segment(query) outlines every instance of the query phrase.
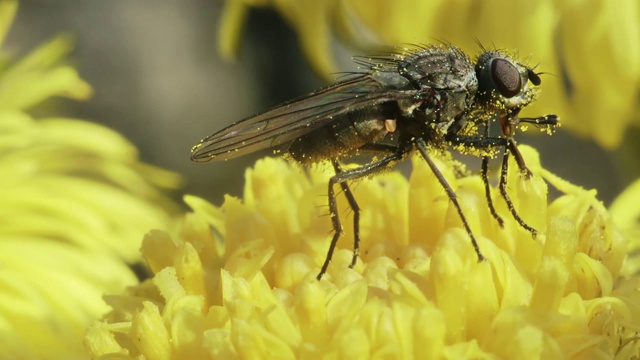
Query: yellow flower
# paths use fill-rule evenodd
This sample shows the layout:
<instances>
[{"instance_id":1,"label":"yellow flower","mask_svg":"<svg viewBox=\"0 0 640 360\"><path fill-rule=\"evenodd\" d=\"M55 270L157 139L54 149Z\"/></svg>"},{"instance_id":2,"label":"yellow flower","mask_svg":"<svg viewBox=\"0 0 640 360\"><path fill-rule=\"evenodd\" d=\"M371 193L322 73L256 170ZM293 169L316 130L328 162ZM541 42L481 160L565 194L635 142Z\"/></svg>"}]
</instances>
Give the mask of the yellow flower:
<instances>
[{"instance_id":1,"label":"yellow flower","mask_svg":"<svg viewBox=\"0 0 640 360\"><path fill-rule=\"evenodd\" d=\"M640 200L640 179L638 179L626 189L623 193L619 195L610 207L610 212L615 221L617 226L630 241L628 250L629 256L627 263L627 271L631 274L640 275Z\"/></svg>"},{"instance_id":2,"label":"yellow flower","mask_svg":"<svg viewBox=\"0 0 640 360\"><path fill-rule=\"evenodd\" d=\"M30 108L56 96L78 99L87 99L93 91L63 59L73 46L68 36L58 36L18 61L12 61L6 53L0 54L0 186L0 340L0 359L63 359L86 358L82 338L87 326L108 311L102 299L103 293L113 293L138 282L129 265L139 261L140 238L151 228L167 228L171 222L167 210L174 206L160 188L175 187L178 180L176 175L139 162L136 149L118 134L101 126L78 120L54 117L36 119L27 112ZM17 9L17 1L1 1L0 6L0 41L5 37Z\"/></svg>"},{"instance_id":3,"label":"yellow flower","mask_svg":"<svg viewBox=\"0 0 640 360\"><path fill-rule=\"evenodd\" d=\"M423 1L327 0L323 1L303 0L289 1L227 0L221 21L219 41L222 55L230 59L237 49L242 25L251 6L273 6L297 31L302 49L315 69L326 78L333 77L338 70L333 60L331 47L332 27L351 43L359 44L363 47L431 42L435 39L453 42L469 53L479 52L474 39L506 49L517 49L523 57L540 64L539 70L556 76L546 76L543 86L544 91L537 102L527 110L532 114L538 114L551 109L562 116L563 126L582 136L592 138L603 147L613 148L619 145L629 124L640 125L638 96L640 92L640 4L635 0L606 1L573 1L545 0L530 2L503 0L475 1L451 1L437 0Z\"/></svg>"},{"instance_id":4,"label":"yellow flower","mask_svg":"<svg viewBox=\"0 0 640 360\"><path fill-rule=\"evenodd\" d=\"M112 313L88 330L85 342L94 357L120 355L127 358L278 358L434 358L623 359L640 354L640 279L623 266L628 242L615 228L611 218L594 193L568 183L541 168L535 151L522 145L521 150L534 175L530 180L520 176L516 165L511 163L508 188L519 214L541 232L535 240L509 216L506 206L494 189L494 200L506 223L501 230L488 211L480 176L455 177L452 163L441 159L437 164L456 191L487 261L479 262L455 209L427 165L417 158L409 181L396 171L358 182L354 193L361 207L361 254L355 267L350 269L353 233L347 225L326 275L319 281L315 279L328 249L330 222L326 216L326 185L331 172L321 164L306 172L279 159L264 158L247 172L243 200L227 197L220 208L190 195L184 198L193 211L185 215L180 232L174 236L162 231L151 232L145 237L142 252L155 276L119 296L107 297ZM547 206L547 185L540 175L564 194ZM341 195L339 209L348 208Z\"/></svg>"}]
</instances>

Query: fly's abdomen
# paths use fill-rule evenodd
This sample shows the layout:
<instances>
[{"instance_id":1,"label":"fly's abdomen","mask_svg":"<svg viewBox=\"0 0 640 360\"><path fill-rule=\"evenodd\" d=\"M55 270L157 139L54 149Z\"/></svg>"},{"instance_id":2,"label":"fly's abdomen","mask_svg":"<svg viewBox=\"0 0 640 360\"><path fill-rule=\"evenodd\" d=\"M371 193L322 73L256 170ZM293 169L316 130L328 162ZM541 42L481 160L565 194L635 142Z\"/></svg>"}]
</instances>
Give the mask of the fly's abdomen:
<instances>
[{"instance_id":1,"label":"fly's abdomen","mask_svg":"<svg viewBox=\"0 0 640 360\"><path fill-rule=\"evenodd\" d=\"M347 113L339 118L332 121L326 126L318 129L293 141L288 149L289 156L302 163L311 163L333 158L340 158L367 144L375 143L385 137L389 132L385 126L385 118L381 111L374 109L362 109Z\"/></svg>"}]
</instances>

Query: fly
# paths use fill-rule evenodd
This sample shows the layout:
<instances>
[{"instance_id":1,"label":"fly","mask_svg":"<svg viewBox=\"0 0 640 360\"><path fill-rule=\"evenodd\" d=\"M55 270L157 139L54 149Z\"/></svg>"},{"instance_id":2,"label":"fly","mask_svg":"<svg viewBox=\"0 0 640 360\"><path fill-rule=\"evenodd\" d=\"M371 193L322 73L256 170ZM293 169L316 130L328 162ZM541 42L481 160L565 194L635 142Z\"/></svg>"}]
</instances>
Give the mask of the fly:
<instances>
[{"instance_id":1,"label":"fly","mask_svg":"<svg viewBox=\"0 0 640 360\"><path fill-rule=\"evenodd\" d=\"M490 212L502 228L503 220L496 212L491 199L487 173L489 158L504 150L499 189L514 219L535 237L537 231L521 219L506 192L508 154L513 154L522 173L526 176L530 174L513 138L517 126L521 123L530 123L552 130L560 123L556 114L524 119L517 114L536 98L536 87L542 83L538 72L499 51L483 49L474 62L459 48L451 44L416 46L399 53L375 57L355 57L363 71L350 73L346 79L233 124L206 138L192 148L191 159L196 162L204 162L226 160L267 148L283 149L288 156L303 164L330 160L335 171L328 184L328 202L334 232L326 258L318 275L318 280L326 272L342 230L334 187L339 184L354 214L354 245L351 266L355 265L359 252L359 221L360 209L348 184L352 180L363 178L387 169L417 149L441 184L458 213L480 262L485 259L454 192L429 155L429 148L440 150L453 149L459 152L473 154L482 158L482 176ZM376 153L381 156L361 166L346 170L340 166L339 160L364 151ZM490 136L489 124L495 119L500 123L501 136Z\"/></svg>"}]
</instances>

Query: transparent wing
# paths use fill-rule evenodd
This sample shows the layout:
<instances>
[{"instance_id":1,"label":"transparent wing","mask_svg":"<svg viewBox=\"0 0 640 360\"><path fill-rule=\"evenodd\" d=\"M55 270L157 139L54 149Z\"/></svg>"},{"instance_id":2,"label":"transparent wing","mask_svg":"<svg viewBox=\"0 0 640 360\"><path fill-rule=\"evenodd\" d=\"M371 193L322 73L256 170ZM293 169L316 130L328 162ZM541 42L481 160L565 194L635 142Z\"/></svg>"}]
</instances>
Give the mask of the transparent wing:
<instances>
[{"instance_id":1,"label":"transparent wing","mask_svg":"<svg viewBox=\"0 0 640 360\"><path fill-rule=\"evenodd\" d=\"M416 94L417 90L402 90L385 88L381 83L375 80L368 75L360 75L321 89L309 95L290 101L258 115L242 120L204 139L192 149L191 160L198 162L225 160L260 150L285 144L328 124L336 118L356 109L382 103L387 101L413 98Z\"/></svg>"}]
</instances>

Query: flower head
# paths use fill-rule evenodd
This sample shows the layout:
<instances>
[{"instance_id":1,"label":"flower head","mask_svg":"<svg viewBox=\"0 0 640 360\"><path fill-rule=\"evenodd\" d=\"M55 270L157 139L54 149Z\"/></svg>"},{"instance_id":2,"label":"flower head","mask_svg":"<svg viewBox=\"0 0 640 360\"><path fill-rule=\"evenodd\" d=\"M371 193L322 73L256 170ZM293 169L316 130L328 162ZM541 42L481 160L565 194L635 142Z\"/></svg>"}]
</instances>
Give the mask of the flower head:
<instances>
[{"instance_id":1,"label":"flower head","mask_svg":"<svg viewBox=\"0 0 640 360\"><path fill-rule=\"evenodd\" d=\"M0 217L0 339L0 359L29 358L85 358L82 337L87 326L107 310L102 298L102 294L118 291L127 285L137 283L137 278L128 265L140 261L139 246L141 236L151 228L168 228L171 222L168 210L175 207L162 190L176 186L179 179L175 174L143 164L138 160L136 149L120 135L99 125L79 120L57 117L35 118L29 112L32 107L58 96L86 100L93 90L64 59L73 46L69 36L59 36L36 49L21 60L15 61L5 54L0 54ZM0 6L0 39L4 39L17 8L16 1L1 1Z\"/></svg>"},{"instance_id":2,"label":"flower head","mask_svg":"<svg viewBox=\"0 0 640 360\"><path fill-rule=\"evenodd\" d=\"M509 216L505 205L497 206L505 221L504 229L490 216L480 176L456 177L452 161L440 160L437 164L453 187L487 260L479 263L466 232L460 227L460 218L434 175L422 161L415 161L410 180L394 171L358 182L354 192L361 209L361 254L354 268L350 268L353 233L347 225L326 275L319 281L315 279L328 249L330 222L326 217L326 185L331 172L319 164L307 173L279 159L263 159L247 172L243 200L227 197L220 208L192 196L184 198L193 211L185 215L180 232L174 236L160 230L146 235L142 251L155 276L146 282L106 301L114 308L104 321L89 328L85 342L95 357L116 353L132 357L179 358L251 357L288 358L386 357L393 358L514 358L526 353L531 358L624 358L639 351L639 278L630 276L624 264L627 241L615 228L610 216L593 193L565 182L541 168L533 148L520 147L533 174L539 174L565 194L547 206L546 181L536 175L529 179L522 177L514 163L510 168L508 191L521 217L541 232L535 240ZM340 196L339 209L347 209L347 202ZM503 204L497 194L494 203Z\"/></svg>"}]
</instances>

